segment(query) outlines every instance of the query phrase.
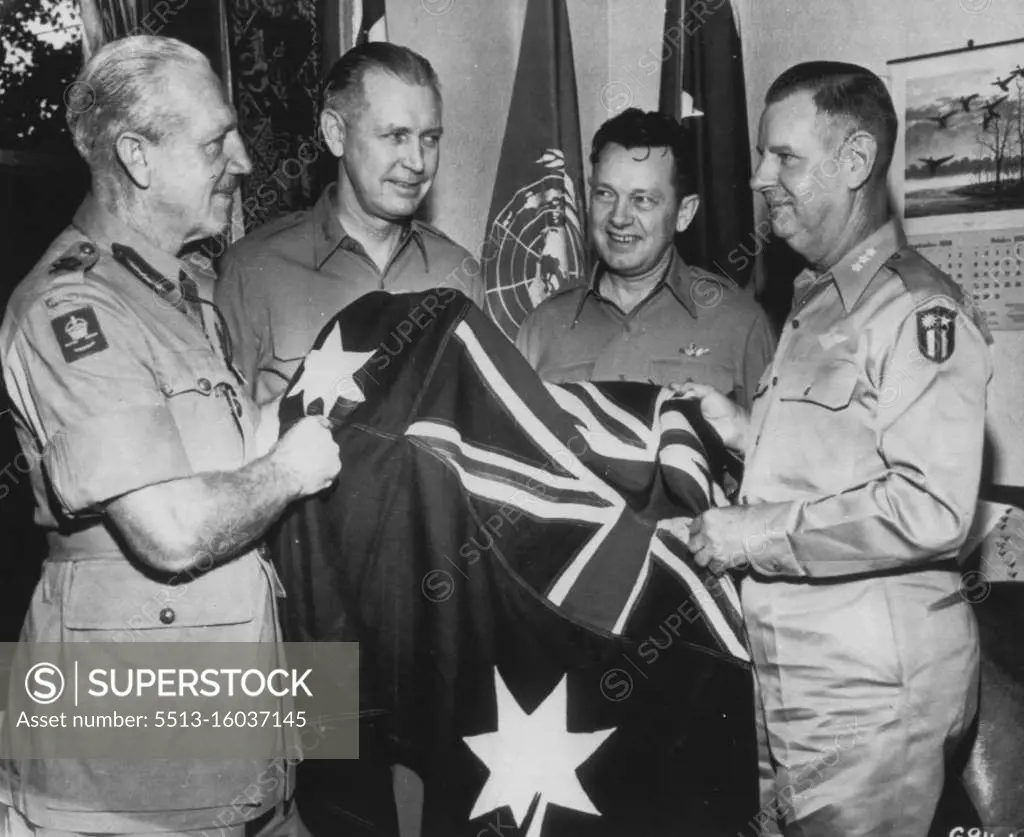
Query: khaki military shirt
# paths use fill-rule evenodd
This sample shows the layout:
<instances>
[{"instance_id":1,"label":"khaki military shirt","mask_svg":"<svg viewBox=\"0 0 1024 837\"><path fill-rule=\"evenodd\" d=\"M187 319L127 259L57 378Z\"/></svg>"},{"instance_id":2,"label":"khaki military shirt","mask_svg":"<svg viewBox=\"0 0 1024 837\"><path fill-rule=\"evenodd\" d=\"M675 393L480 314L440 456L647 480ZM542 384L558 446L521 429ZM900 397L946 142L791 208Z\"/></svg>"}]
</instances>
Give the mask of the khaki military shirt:
<instances>
[{"instance_id":1,"label":"khaki military shirt","mask_svg":"<svg viewBox=\"0 0 1024 837\"><path fill-rule=\"evenodd\" d=\"M749 427L741 501L750 504L750 536L759 540L750 557L755 569L767 576L839 576L914 567L955 556L973 518L981 471L987 386L992 372L985 329L957 285L904 243L900 229L889 221L820 278L805 273L797 283L795 303L781 335L775 358L757 388Z\"/></svg>"},{"instance_id":2,"label":"khaki military shirt","mask_svg":"<svg viewBox=\"0 0 1024 837\"><path fill-rule=\"evenodd\" d=\"M24 642L88 642L273 641L279 638L274 594L279 585L269 564L255 550L209 572L181 578L174 587L138 570L113 537L102 513L107 502L144 487L209 471L238 468L254 456L255 407L223 357L213 305L205 304L203 325L176 306L182 262L156 249L89 198L11 298L0 331L0 359L22 449L33 464L30 476L37 506L36 520L47 532L49 553L21 635ZM275 769L273 761L110 763L30 760L3 764L0 780L14 804L37 825L77 832L139 831L152 826L176 830L210 827L262 773ZM117 245L127 246L167 283L167 295L157 293L111 255ZM244 805L247 820L281 799L285 783L279 782L260 800Z\"/></svg>"},{"instance_id":3,"label":"khaki military shirt","mask_svg":"<svg viewBox=\"0 0 1024 837\"><path fill-rule=\"evenodd\" d=\"M485 291L479 265L466 250L430 225L417 220L411 221L389 263L380 271L359 242L344 231L333 207L333 186L326 190L312 209L290 214L255 231L231 247L223 257L215 294L231 333L235 360L250 385L252 395L261 406L280 396L326 322L343 308L370 291L417 292L440 286L457 288L482 306Z\"/></svg>"},{"instance_id":4,"label":"khaki military shirt","mask_svg":"<svg viewBox=\"0 0 1024 837\"><path fill-rule=\"evenodd\" d=\"M664 281L639 305L627 315L600 293L601 270L597 268L588 287L569 289L548 299L526 318L516 340L517 346L543 379L555 383L591 380L649 381L664 386L691 380L712 385L746 406L774 350L775 338L764 311L747 293L725 279L689 266L675 254Z\"/></svg>"}]
</instances>

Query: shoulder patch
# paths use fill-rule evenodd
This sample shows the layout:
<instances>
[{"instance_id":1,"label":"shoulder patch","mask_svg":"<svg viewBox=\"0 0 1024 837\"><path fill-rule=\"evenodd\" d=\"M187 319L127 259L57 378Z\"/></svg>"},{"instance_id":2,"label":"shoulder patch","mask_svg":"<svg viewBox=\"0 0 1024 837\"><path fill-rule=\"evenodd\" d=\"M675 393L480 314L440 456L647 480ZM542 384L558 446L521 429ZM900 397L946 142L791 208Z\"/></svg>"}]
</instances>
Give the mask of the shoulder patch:
<instances>
[{"instance_id":1,"label":"shoulder patch","mask_svg":"<svg viewBox=\"0 0 1024 837\"><path fill-rule=\"evenodd\" d=\"M58 259L52 263L49 273L54 274L65 272L87 271L93 267L99 259L98 248L90 241L84 240L75 243Z\"/></svg>"},{"instance_id":2,"label":"shoulder patch","mask_svg":"<svg viewBox=\"0 0 1024 837\"><path fill-rule=\"evenodd\" d=\"M916 311L918 347L922 354L931 361L941 363L947 360L953 355L955 348L955 325L958 311L945 305L936 304Z\"/></svg>"},{"instance_id":3,"label":"shoulder patch","mask_svg":"<svg viewBox=\"0 0 1024 837\"><path fill-rule=\"evenodd\" d=\"M100 328L95 312L91 306L87 305L51 319L51 325L65 360L69 363L107 349L108 343Z\"/></svg>"}]
</instances>

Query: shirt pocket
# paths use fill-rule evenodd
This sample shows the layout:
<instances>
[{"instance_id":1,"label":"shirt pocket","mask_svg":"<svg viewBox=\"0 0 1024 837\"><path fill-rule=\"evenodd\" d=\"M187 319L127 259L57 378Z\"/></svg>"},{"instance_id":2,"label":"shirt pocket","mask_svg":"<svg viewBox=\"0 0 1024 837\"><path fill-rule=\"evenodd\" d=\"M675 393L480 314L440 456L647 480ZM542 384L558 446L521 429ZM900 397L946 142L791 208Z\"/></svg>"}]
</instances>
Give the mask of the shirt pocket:
<instances>
[{"instance_id":1,"label":"shirt pocket","mask_svg":"<svg viewBox=\"0 0 1024 837\"><path fill-rule=\"evenodd\" d=\"M177 427L181 443L195 472L231 469L244 464L247 458L247 447L251 442L255 418L255 409L227 367L211 352L191 350L174 355L174 362L158 372L161 393Z\"/></svg>"},{"instance_id":2,"label":"shirt pocket","mask_svg":"<svg viewBox=\"0 0 1024 837\"><path fill-rule=\"evenodd\" d=\"M76 561L69 575L63 601L62 641L112 641L167 642L202 639L225 641L257 641L258 635L252 624L266 606L267 585L256 558L240 558L177 584L164 583L138 569L122 556ZM220 628L211 635L209 628Z\"/></svg>"},{"instance_id":3,"label":"shirt pocket","mask_svg":"<svg viewBox=\"0 0 1024 837\"><path fill-rule=\"evenodd\" d=\"M779 381L778 401L821 408L834 412L846 409L850 405L859 377L859 369L852 361L842 360L835 360L810 366L800 367L782 377Z\"/></svg>"},{"instance_id":4,"label":"shirt pocket","mask_svg":"<svg viewBox=\"0 0 1024 837\"><path fill-rule=\"evenodd\" d=\"M315 311L303 309L307 319L306 324L296 323L297 313L291 307L272 313L271 323L272 345L272 361L268 364L275 373L281 376L284 383L289 382L315 342L320 332L335 312L329 315L317 316Z\"/></svg>"},{"instance_id":5,"label":"shirt pocket","mask_svg":"<svg viewBox=\"0 0 1024 837\"><path fill-rule=\"evenodd\" d=\"M851 361L836 359L781 369L771 380L769 388L777 388L775 407L771 409L768 421L770 436L761 443L771 445L768 453L775 475L793 486L799 486L815 494L841 491L847 489L858 464L858 452L864 454L868 422L855 397L860 375L859 367Z\"/></svg>"},{"instance_id":6,"label":"shirt pocket","mask_svg":"<svg viewBox=\"0 0 1024 837\"><path fill-rule=\"evenodd\" d=\"M575 360L573 361L551 362L543 363L537 371L543 380L554 383L563 383L589 381L593 379L593 373L595 366L595 360L582 361Z\"/></svg>"},{"instance_id":7,"label":"shirt pocket","mask_svg":"<svg viewBox=\"0 0 1024 837\"><path fill-rule=\"evenodd\" d=\"M720 362L692 359L682 354L669 357L654 358L650 361L651 373L651 381L661 386L669 386L673 384L682 384L689 380L698 383L712 386L724 395L730 395L736 387L731 368Z\"/></svg>"}]
</instances>

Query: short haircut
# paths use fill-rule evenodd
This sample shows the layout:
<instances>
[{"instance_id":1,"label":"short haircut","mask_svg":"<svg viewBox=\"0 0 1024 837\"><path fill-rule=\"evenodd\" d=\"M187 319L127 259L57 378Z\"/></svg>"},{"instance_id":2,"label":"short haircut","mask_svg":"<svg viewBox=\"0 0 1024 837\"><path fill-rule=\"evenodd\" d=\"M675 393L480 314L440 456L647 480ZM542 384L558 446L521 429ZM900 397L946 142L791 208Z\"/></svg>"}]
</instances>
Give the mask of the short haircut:
<instances>
[{"instance_id":1,"label":"short haircut","mask_svg":"<svg viewBox=\"0 0 1024 837\"><path fill-rule=\"evenodd\" d=\"M92 55L65 96L67 107L66 118L76 149L94 172L112 174L117 168L115 146L117 137L126 131L133 131L156 143L181 124L185 116L167 105L166 89L175 67L190 66L212 70L206 57L198 50L179 40L163 36L137 35L108 42Z\"/></svg>"},{"instance_id":2,"label":"short haircut","mask_svg":"<svg viewBox=\"0 0 1024 837\"><path fill-rule=\"evenodd\" d=\"M693 143L685 124L662 112L648 112L635 108L628 108L602 124L593 137L590 159L591 165L596 165L604 148L610 144L617 144L627 149L647 149L666 148L671 151L674 162L674 185L678 199L696 192L694 180Z\"/></svg>"},{"instance_id":3,"label":"short haircut","mask_svg":"<svg viewBox=\"0 0 1024 837\"><path fill-rule=\"evenodd\" d=\"M810 92L819 113L826 114L831 120L871 134L877 143L878 152L871 178L884 179L891 163L898 129L897 116L890 96L883 81L866 68L852 64L828 61L814 61L795 65L784 72L772 83L765 97L765 105L772 105L800 91Z\"/></svg>"},{"instance_id":4,"label":"short haircut","mask_svg":"<svg viewBox=\"0 0 1024 837\"><path fill-rule=\"evenodd\" d=\"M324 80L322 102L324 108L331 107L339 111L346 118L356 115L364 103L364 77L371 70L387 73L409 84L431 87L440 102L441 94L439 79L429 61L421 55L406 47L388 42L367 42L348 50L331 68Z\"/></svg>"}]
</instances>

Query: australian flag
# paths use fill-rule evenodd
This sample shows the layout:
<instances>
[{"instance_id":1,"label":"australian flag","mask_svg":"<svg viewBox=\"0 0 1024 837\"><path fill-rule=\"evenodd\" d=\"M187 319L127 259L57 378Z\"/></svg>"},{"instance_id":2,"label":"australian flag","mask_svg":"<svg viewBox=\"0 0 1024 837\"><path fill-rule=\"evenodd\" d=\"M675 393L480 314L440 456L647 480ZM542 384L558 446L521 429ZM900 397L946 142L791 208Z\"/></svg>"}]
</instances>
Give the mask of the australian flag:
<instances>
[{"instance_id":1,"label":"australian flag","mask_svg":"<svg viewBox=\"0 0 1024 837\"><path fill-rule=\"evenodd\" d=\"M330 416L344 465L336 487L297 506L276 537L275 557L286 587L285 628L290 640L354 640L360 642L360 761L346 763L304 762L299 776L300 812L315 834L394 834L394 815L372 801L391 799L390 764L404 764L424 779L421 833L430 837L468 837L484 833L602 837L735 836L751 824L757 813L757 765L752 674L735 590L730 579L716 580L694 564L684 546L658 527L663 518L694 515L720 500L714 443L700 422L698 406L653 385L626 383L544 384L498 329L459 292L441 289L420 294L370 293L344 310L323 330L285 395L280 412L284 430L305 413Z\"/></svg>"}]
</instances>

